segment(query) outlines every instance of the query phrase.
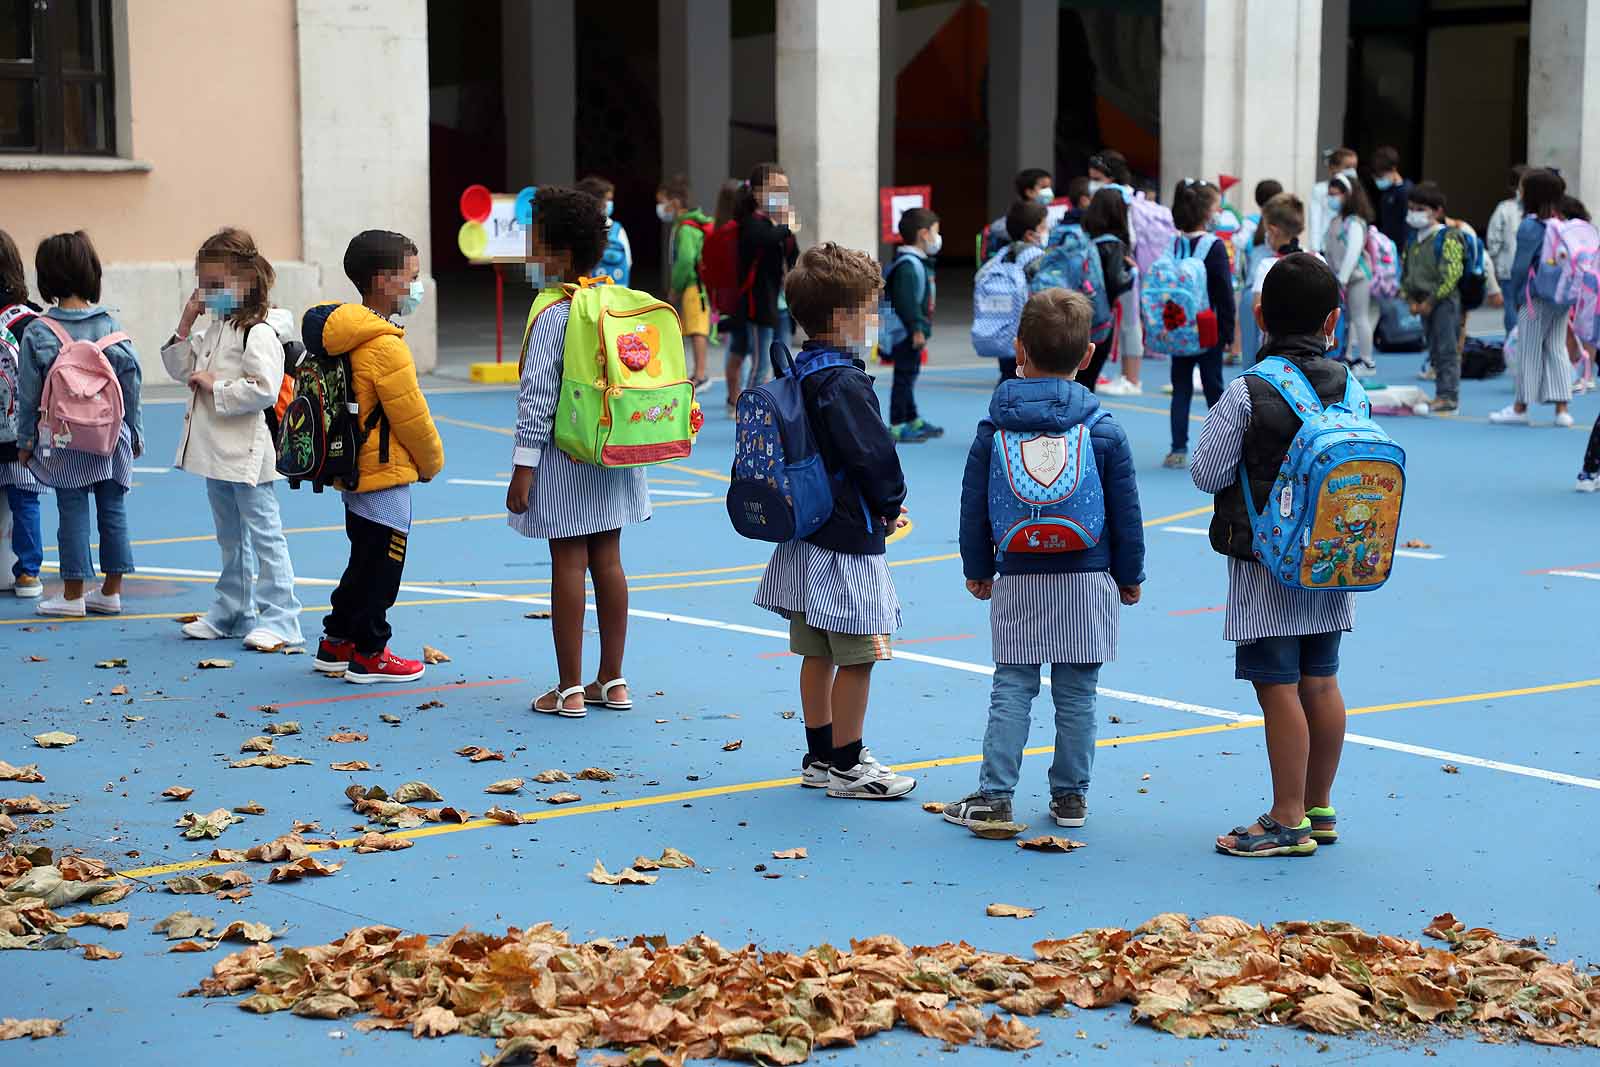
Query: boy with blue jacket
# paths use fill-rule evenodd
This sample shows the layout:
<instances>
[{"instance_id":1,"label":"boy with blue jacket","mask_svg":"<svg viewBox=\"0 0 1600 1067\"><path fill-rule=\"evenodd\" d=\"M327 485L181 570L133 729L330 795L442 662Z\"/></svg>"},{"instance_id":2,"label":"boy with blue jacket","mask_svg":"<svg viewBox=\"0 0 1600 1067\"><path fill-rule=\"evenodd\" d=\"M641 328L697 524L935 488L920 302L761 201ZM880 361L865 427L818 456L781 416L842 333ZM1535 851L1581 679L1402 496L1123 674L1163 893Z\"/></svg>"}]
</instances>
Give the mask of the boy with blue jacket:
<instances>
[{"instance_id":1,"label":"boy with blue jacket","mask_svg":"<svg viewBox=\"0 0 1600 1067\"><path fill-rule=\"evenodd\" d=\"M944 808L945 820L968 827L986 822L1009 822L1042 664L1050 664L1057 731L1054 761L1049 769L1050 813L1059 827L1082 827L1087 815L1086 796L1094 757L1096 688L1101 664L1116 658L1119 606L1139 603L1143 579L1144 545L1140 503L1130 446L1122 428L1073 377L1093 356L1091 303L1080 293L1051 288L1031 296L1023 311L1016 341L1017 379L999 383L969 453L962 489L960 545L967 590L977 599L990 601L995 673L977 792ZM1104 528L1091 545L1073 550L997 551L990 509L1014 491L990 476L997 431L1021 439L1020 457L1029 477L1046 486L1065 476L1069 452L1060 439L1086 425L1104 513ZM1076 490L1093 494L1082 473Z\"/></svg>"}]
</instances>

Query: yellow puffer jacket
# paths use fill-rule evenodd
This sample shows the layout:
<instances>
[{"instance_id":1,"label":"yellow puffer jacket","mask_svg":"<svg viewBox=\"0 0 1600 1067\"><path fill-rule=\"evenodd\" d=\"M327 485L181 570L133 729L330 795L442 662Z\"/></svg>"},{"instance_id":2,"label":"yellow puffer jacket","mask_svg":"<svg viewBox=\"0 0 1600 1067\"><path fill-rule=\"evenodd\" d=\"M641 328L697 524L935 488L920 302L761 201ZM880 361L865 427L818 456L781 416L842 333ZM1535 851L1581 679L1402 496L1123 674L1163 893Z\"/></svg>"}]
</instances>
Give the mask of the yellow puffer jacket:
<instances>
[{"instance_id":1,"label":"yellow puffer jacket","mask_svg":"<svg viewBox=\"0 0 1600 1067\"><path fill-rule=\"evenodd\" d=\"M403 330L363 305L346 303L321 316L308 311L306 325L322 321L321 347L330 355L349 354L353 387L363 427L370 413L380 407L385 417L365 438L359 454L359 491L368 492L433 479L444 467L443 445L420 386ZM304 342L313 350L318 346L308 336Z\"/></svg>"}]
</instances>

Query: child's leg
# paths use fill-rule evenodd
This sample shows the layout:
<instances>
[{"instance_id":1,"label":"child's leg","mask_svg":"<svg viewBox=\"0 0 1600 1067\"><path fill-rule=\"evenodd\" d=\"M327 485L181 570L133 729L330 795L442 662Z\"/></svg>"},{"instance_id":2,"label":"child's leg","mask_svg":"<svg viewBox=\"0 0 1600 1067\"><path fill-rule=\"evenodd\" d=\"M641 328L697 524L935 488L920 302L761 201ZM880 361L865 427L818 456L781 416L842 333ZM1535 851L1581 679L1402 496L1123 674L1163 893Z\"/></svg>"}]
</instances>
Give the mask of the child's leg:
<instances>
[{"instance_id":1,"label":"child's leg","mask_svg":"<svg viewBox=\"0 0 1600 1067\"><path fill-rule=\"evenodd\" d=\"M364 625L365 611L364 607L363 584L367 563L363 547L364 527L356 524L365 522L347 508L345 528L350 548L346 566L337 585L330 596L330 613L324 617L323 630L327 638L339 641L355 641L355 635Z\"/></svg>"},{"instance_id":2,"label":"child's leg","mask_svg":"<svg viewBox=\"0 0 1600 1067\"><path fill-rule=\"evenodd\" d=\"M629 699L628 687L618 686L605 693L600 692L599 685L623 677L623 663L627 633L629 593L620 553L620 529L593 534L587 537L587 566L593 582L600 635L600 660L593 698L620 702Z\"/></svg>"},{"instance_id":3,"label":"child's leg","mask_svg":"<svg viewBox=\"0 0 1600 1067\"><path fill-rule=\"evenodd\" d=\"M220 634L239 638L251 629L255 621L239 503L235 496L236 484L208 478L206 484L208 501L213 514L222 568L215 584L215 601L205 616L205 622Z\"/></svg>"},{"instance_id":4,"label":"child's leg","mask_svg":"<svg viewBox=\"0 0 1600 1067\"><path fill-rule=\"evenodd\" d=\"M1096 690L1101 664L1052 664L1051 680L1052 696L1055 709L1056 737L1054 758L1049 771L1051 797L1067 794L1086 795L1095 757L1096 719Z\"/></svg>"},{"instance_id":5,"label":"child's leg","mask_svg":"<svg viewBox=\"0 0 1600 1067\"><path fill-rule=\"evenodd\" d=\"M1307 776L1311 738L1306 712L1301 702L1297 685L1256 682L1255 687L1265 721L1266 738L1273 789L1273 802L1269 814L1284 827L1297 827L1305 817Z\"/></svg>"},{"instance_id":6,"label":"child's leg","mask_svg":"<svg viewBox=\"0 0 1600 1067\"><path fill-rule=\"evenodd\" d=\"M90 554L88 488L55 489L59 517L58 536L60 571L63 581L65 599L76 600L83 597L84 584L96 577Z\"/></svg>"},{"instance_id":7,"label":"child's leg","mask_svg":"<svg viewBox=\"0 0 1600 1067\"><path fill-rule=\"evenodd\" d=\"M351 544L350 561L331 599L332 610L323 627L329 636L352 642L362 656L376 656L385 649L393 632L385 615L395 602L402 579L408 540L407 534L355 514L346 509L346 531Z\"/></svg>"},{"instance_id":8,"label":"child's leg","mask_svg":"<svg viewBox=\"0 0 1600 1067\"><path fill-rule=\"evenodd\" d=\"M1600 473L1600 419L1597 419L1589 437L1584 456L1582 470L1584 474L1593 476ZM13 504L13 513L15 516L15 508ZM22 553L18 550L19 558Z\"/></svg>"},{"instance_id":9,"label":"child's leg","mask_svg":"<svg viewBox=\"0 0 1600 1067\"><path fill-rule=\"evenodd\" d=\"M279 506L274 485L268 483L256 486L235 485L234 491L240 521L257 564L253 603L258 625L293 646L304 642L300 621L301 604L295 592L293 564L282 527Z\"/></svg>"},{"instance_id":10,"label":"child's leg","mask_svg":"<svg viewBox=\"0 0 1600 1067\"><path fill-rule=\"evenodd\" d=\"M1309 755L1305 782L1304 799L1307 808L1331 807L1331 791L1341 757L1346 724L1346 707L1335 675L1322 677L1304 676L1299 683L1298 694L1309 727Z\"/></svg>"},{"instance_id":11,"label":"child's leg","mask_svg":"<svg viewBox=\"0 0 1600 1067\"><path fill-rule=\"evenodd\" d=\"M832 760L833 737L832 691L835 679L835 667L829 656L806 656L801 659L800 688L803 720L807 739L807 755L804 761L806 765L816 762L828 763Z\"/></svg>"},{"instance_id":12,"label":"child's leg","mask_svg":"<svg viewBox=\"0 0 1600 1067\"><path fill-rule=\"evenodd\" d=\"M94 484L95 508L100 536L99 554L104 580L102 591L107 596L120 595L124 575L133 572L134 566L127 528L125 498L127 490L114 480L105 480Z\"/></svg>"},{"instance_id":13,"label":"child's leg","mask_svg":"<svg viewBox=\"0 0 1600 1067\"><path fill-rule=\"evenodd\" d=\"M549 544L552 564L551 621L557 664L559 689L564 690L581 685L582 667L583 623L586 608L585 581L588 565L588 539L584 537L550 539ZM564 704L573 711L581 708L582 694L572 694ZM553 706L554 697L540 697L541 701Z\"/></svg>"},{"instance_id":14,"label":"child's leg","mask_svg":"<svg viewBox=\"0 0 1600 1067\"><path fill-rule=\"evenodd\" d=\"M692 378L697 382L705 380L707 375L708 353L708 337L704 334L695 334L690 337L693 353L693 365Z\"/></svg>"},{"instance_id":15,"label":"child's leg","mask_svg":"<svg viewBox=\"0 0 1600 1067\"><path fill-rule=\"evenodd\" d=\"M1208 409L1220 400L1223 390L1222 372L1223 362L1223 354L1218 351L1202 355L1198 361L1202 387Z\"/></svg>"},{"instance_id":16,"label":"child's leg","mask_svg":"<svg viewBox=\"0 0 1600 1067\"><path fill-rule=\"evenodd\" d=\"M1134 286L1117 299L1121 309L1118 343L1122 377L1132 384L1140 383L1140 369L1143 352L1142 324L1138 298L1138 287Z\"/></svg>"},{"instance_id":17,"label":"child's leg","mask_svg":"<svg viewBox=\"0 0 1600 1067\"><path fill-rule=\"evenodd\" d=\"M847 770L860 764L864 723L870 690L871 671L873 663L838 666L829 697L832 720L833 754L832 766L840 770Z\"/></svg>"},{"instance_id":18,"label":"child's leg","mask_svg":"<svg viewBox=\"0 0 1600 1067\"><path fill-rule=\"evenodd\" d=\"M893 366L890 406L890 424L897 425L913 422L918 418L914 395L915 382L920 368L920 353L908 337L893 349L891 355Z\"/></svg>"},{"instance_id":19,"label":"child's leg","mask_svg":"<svg viewBox=\"0 0 1600 1067\"><path fill-rule=\"evenodd\" d=\"M1031 725L1031 705L1040 688L1040 667L1036 665L997 664L993 678L989 715L983 741L983 760L979 776L979 792L986 797L1010 799L1015 791L1020 774L1020 765Z\"/></svg>"},{"instance_id":20,"label":"child's leg","mask_svg":"<svg viewBox=\"0 0 1600 1067\"><path fill-rule=\"evenodd\" d=\"M1172 396L1170 412L1171 453L1187 453L1190 408L1193 394L1193 375L1198 362L1197 357L1175 356L1170 361Z\"/></svg>"},{"instance_id":21,"label":"child's leg","mask_svg":"<svg viewBox=\"0 0 1600 1067\"><path fill-rule=\"evenodd\" d=\"M1458 331L1462 318L1460 299L1452 298L1437 306L1432 313L1429 326L1434 344L1435 394L1439 397L1459 401L1460 365L1461 361Z\"/></svg>"},{"instance_id":22,"label":"child's leg","mask_svg":"<svg viewBox=\"0 0 1600 1067\"><path fill-rule=\"evenodd\" d=\"M40 517L39 493L9 485L6 490L7 498L12 517L12 537L11 546L16 559L13 569L14 577L26 576L37 577L42 566L43 552Z\"/></svg>"}]
</instances>

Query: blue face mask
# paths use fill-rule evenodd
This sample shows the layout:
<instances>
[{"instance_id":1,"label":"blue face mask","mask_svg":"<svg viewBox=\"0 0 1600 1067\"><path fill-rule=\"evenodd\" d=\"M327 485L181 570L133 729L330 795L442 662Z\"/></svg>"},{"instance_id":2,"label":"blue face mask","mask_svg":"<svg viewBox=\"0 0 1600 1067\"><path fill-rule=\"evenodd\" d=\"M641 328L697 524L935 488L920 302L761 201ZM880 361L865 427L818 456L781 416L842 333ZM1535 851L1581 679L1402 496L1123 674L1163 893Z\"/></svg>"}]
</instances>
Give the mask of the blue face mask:
<instances>
[{"instance_id":1,"label":"blue face mask","mask_svg":"<svg viewBox=\"0 0 1600 1067\"><path fill-rule=\"evenodd\" d=\"M607 218L612 217L614 208L614 202L608 199L604 205L604 212Z\"/></svg>"},{"instance_id":2,"label":"blue face mask","mask_svg":"<svg viewBox=\"0 0 1600 1067\"><path fill-rule=\"evenodd\" d=\"M1381 191L1385 191L1393 187L1396 183L1395 179L1388 177L1382 177L1375 179L1375 186Z\"/></svg>"},{"instance_id":3,"label":"blue face mask","mask_svg":"<svg viewBox=\"0 0 1600 1067\"><path fill-rule=\"evenodd\" d=\"M1042 205L1047 207L1054 201L1054 194L1053 187L1046 187L1036 191L1035 196L1036 201Z\"/></svg>"},{"instance_id":4,"label":"blue face mask","mask_svg":"<svg viewBox=\"0 0 1600 1067\"><path fill-rule=\"evenodd\" d=\"M235 311L240 305L240 299L232 289L226 288L206 289L203 294L203 301L209 314L217 318L223 318Z\"/></svg>"},{"instance_id":5,"label":"blue face mask","mask_svg":"<svg viewBox=\"0 0 1600 1067\"><path fill-rule=\"evenodd\" d=\"M424 287L421 278L411 281L407 294L400 299L396 312L400 316L404 317L414 314L422 303L424 295Z\"/></svg>"},{"instance_id":6,"label":"blue face mask","mask_svg":"<svg viewBox=\"0 0 1600 1067\"><path fill-rule=\"evenodd\" d=\"M529 262L524 264L524 271L526 279L535 290L541 290L546 287L547 279L543 262Z\"/></svg>"}]
</instances>

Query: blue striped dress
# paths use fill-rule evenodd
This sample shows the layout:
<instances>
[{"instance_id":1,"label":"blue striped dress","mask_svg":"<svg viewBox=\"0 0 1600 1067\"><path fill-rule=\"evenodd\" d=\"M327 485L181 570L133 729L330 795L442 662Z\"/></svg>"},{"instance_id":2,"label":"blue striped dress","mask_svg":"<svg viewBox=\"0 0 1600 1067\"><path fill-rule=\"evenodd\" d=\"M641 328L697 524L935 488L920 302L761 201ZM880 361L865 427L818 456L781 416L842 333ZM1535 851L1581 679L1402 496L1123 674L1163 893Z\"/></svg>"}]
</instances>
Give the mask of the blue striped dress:
<instances>
[{"instance_id":1,"label":"blue striped dress","mask_svg":"<svg viewBox=\"0 0 1600 1067\"><path fill-rule=\"evenodd\" d=\"M1117 654L1120 597L1109 571L1002 575L995 580L990 607L993 662L1000 664L1038 665L1047 663L1090 664L1114 661Z\"/></svg>"},{"instance_id":2,"label":"blue striped dress","mask_svg":"<svg viewBox=\"0 0 1600 1067\"><path fill-rule=\"evenodd\" d=\"M898 630L902 622L900 605L884 554L855 555L836 552L801 540L780 544L774 551L756 592L754 604L788 618L801 613L811 627L836 633L855 635L888 635Z\"/></svg>"},{"instance_id":3,"label":"blue striped dress","mask_svg":"<svg viewBox=\"0 0 1600 1067\"><path fill-rule=\"evenodd\" d=\"M564 341L570 305L564 302L550 307L535 320L521 379L513 464L536 469L526 513L508 515L508 526L525 537L540 539L572 538L613 530L649 519L652 514L645 468L605 468L579 462L552 446L553 427L562 377Z\"/></svg>"},{"instance_id":4,"label":"blue striped dress","mask_svg":"<svg viewBox=\"0 0 1600 1067\"><path fill-rule=\"evenodd\" d=\"M1279 583L1265 566L1255 561L1228 557L1229 583L1223 638L1244 644L1270 637L1311 635L1354 629L1354 594L1346 592L1295 589ZM1190 462L1195 487L1214 495L1232 485L1239 477L1244 434L1250 422L1251 404L1246 377L1235 377L1208 414Z\"/></svg>"}]
</instances>

